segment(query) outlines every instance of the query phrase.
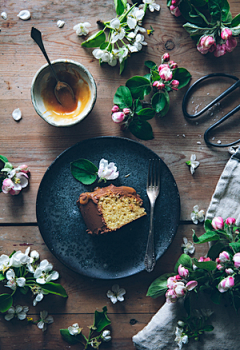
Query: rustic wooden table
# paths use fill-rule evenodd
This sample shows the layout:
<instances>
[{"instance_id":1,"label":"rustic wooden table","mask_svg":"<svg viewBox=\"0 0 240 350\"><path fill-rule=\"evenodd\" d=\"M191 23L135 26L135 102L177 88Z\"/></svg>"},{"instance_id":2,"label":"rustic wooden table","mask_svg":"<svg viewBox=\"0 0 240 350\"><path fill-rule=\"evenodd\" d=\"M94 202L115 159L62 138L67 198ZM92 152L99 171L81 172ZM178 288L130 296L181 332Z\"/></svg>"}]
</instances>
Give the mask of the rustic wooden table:
<instances>
[{"instance_id":1,"label":"rustic wooden table","mask_svg":"<svg viewBox=\"0 0 240 350\"><path fill-rule=\"evenodd\" d=\"M132 134L120 130L119 126L111 121L111 108L114 94L119 85L124 85L127 79L134 75L143 75L148 73L143 64L145 60L152 60L160 64L160 56L167 51L180 66L185 67L192 73L192 83L203 75L213 72L223 72L233 74L240 77L240 67L239 63L240 47L220 58L216 58L212 55L203 56L197 51L194 43L183 28L181 18L173 18L166 6L166 1L157 0L161 5L161 13L148 13L144 21L144 28L154 27L154 34L146 39L148 46L130 58L123 74L119 76L118 68L105 65L101 67L92 55L92 49L83 49L80 44L84 40L73 31L73 25L88 20L92 25L90 35L97 30L96 20L109 20L115 16L113 0L52 0L25 0L13 1L2 0L0 10L8 12L8 20L0 19L0 53L1 57L0 66L1 75L0 84L0 154L4 155L15 165L25 163L29 165L31 172L30 186L18 196L0 194L0 253L10 254L14 250L24 250L28 246L39 251L41 257L49 260L60 273L60 282L65 288L69 296L67 300L56 296L48 296L35 307L30 306L29 314L37 320L40 311L46 309L54 318L54 322L44 334L36 327L16 320L7 323L2 316L0 322L1 332L0 349L7 350L73 349L77 346L70 346L61 339L59 328L66 328L76 322L87 332L87 326L91 324L95 310L101 310L105 304L108 309L108 315L112 322L112 342L102 346L103 349L121 349L134 350L131 337L144 327L164 302L164 298L154 299L145 296L151 282L162 273L171 271L181 252L181 243L184 236L191 238L193 228L197 234L203 233L203 225L193 225L189 217L194 205L198 204L200 208L206 210L220 175L229 157L228 149L208 148L203 139L204 130L228 110L239 103L238 92L215 108L205 118L192 122L185 120L182 113L181 104L186 88L171 94L171 106L166 118L151 120L155 138L150 141L137 140L151 149L161 157L170 169L177 183L181 199L181 221L176 236L169 249L157 263L155 270L150 274L144 271L134 276L118 280L117 283L127 291L125 301L113 305L105 294L115 284L110 280L96 280L76 274L62 264L52 255L43 241L37 225L35 210L36 197L40 182L47 168L62 151L82 140L98 136L111 135L136 139ZM51 59L65 58L79 61L89 69L96 81L98 92L97 102L91 114L81 124L68 128L56 128L49 125L37 115L31 103L30 92L31 81L36 72L46 62L39 49L30 37L30 32L32 25L42 31L46 49ZM230 83L220 79L211 85L204 86L192 100L192 110L196 109L219 94ZM220 127L215 137L223 142L239 139L239 113L224 126ZM193 177L185 163L194 152L201 163ZM31 19L23 22L16 16L22 8L31 11ZM23 118L19 123L15 122L11 115L15 108L21 108ZM239 0L229 0L234 17L240 11ZM16 303L32 305L31 297L17 296ZM202 256L206 251L206 246L197 248L196 256ZM60 19L67 23L60 30L55 23Z\"/></svg>"}]
</instances>

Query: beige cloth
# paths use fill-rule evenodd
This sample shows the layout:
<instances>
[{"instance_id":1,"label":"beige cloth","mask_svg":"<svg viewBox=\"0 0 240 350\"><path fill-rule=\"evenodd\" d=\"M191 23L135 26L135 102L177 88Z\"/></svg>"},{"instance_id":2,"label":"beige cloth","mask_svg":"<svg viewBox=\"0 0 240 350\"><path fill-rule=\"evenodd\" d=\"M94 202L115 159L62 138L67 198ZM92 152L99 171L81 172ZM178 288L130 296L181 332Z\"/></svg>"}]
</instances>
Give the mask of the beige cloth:
<instances>
[{"instance_id":1,"label":"beige cloth","mask_svg":"<svg viewBox=\"0 0 240 350\"><path fill-rule=\"evenodd\" d=\"M240 146L236 153L232 155L230 159L226 165L218 182L210 204L206 214L206 218L211 220L216 216L221 216L224 220L228 217L234 217L236 220L236 224L239 225L240 223Z\"/></svg>"}]
</instances>

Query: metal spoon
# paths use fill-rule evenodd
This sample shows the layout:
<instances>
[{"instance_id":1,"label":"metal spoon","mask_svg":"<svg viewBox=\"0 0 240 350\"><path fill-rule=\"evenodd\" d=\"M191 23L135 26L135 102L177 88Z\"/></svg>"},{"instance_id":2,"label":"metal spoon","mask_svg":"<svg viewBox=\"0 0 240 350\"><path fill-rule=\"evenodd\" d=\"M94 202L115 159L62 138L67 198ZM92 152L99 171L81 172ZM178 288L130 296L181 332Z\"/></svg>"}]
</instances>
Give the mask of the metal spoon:
<instances>
[{"instance_id":1,"label":"metal spoon","mask_svg":"<svg viewBox=\"0 0 240 350\"><path fill-rule=\"evenodd\" d=\"M41 32L37 29L33 27L32 26L31 32L31 36L32 38L37 44L41 50L47 61L55 78L57 82L57 83L54 89L54 93L56 98L58 102L62 105L61 99L60 96L60 90L62 89L66 89L70 94L74 101L75 99L75 97L72 89L67 83L63 82L60 81L53 66L50 61L43 44L42 40L42 36Z\"/></svg>"}]
</instances>

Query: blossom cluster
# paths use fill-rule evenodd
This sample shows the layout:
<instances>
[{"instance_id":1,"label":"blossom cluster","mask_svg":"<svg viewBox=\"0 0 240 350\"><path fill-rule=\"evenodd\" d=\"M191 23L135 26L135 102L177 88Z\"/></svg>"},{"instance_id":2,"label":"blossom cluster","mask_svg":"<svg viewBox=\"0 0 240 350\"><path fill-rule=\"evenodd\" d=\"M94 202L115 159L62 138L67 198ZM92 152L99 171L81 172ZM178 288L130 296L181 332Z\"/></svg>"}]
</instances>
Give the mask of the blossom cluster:
<instances>
[{"instance_id":1,"label":"blossom cluster","mask_svg":"<svg viewBox=\"0 0 240 350\"><path fill-rule=\"evenodd\" d=\"M2 192L6 194L10 193L12 195L17 195L20 193L22 189L27 187L28 185L28 181L30 172L28 166L25 164L18 166L17 168L13 168L12 164L8 162L6 162L3 169L1 169L1 174L3 174L4 180L3 178L2 185Z\"/></svg>"},{"instance_id":2,"label":"blossom cluster","mask_svg":"<svg viewBox=\"0 0 240 350\"><path fill-rule=\"evenodd\" d=\"M39 253L35 250L31 251L29 246L24 253L20 251L13 252L10 256L3 254L0 257L0 268L1 280L6 281L5 287L11 288L12 292L11 296L15 293L18 287L24 289L24 292L31 290L34 296L33 305L34 306L43 299L44 295L51 293L51 291L48 291L46 284L59 278L59 274L57 271L53 271L53 265L46 260L39 261ZM10 307L13 305L9 305L9 309Z\"/></svg>"},{"instance_id":3,"label":"blossom cluster","mask_svg":"<svg viewBox=\"0 0 240 350\"><path fill-rule=\"evenodd\" d=\"M200 39L197 45L197 49L200 53L205 54L209 52L213 52L215 57L219 57L222 56L228 52L232 52L237 45L237 40L236 38L232 36L232 32L231 29L227 28L222 28L221 33L221 39L219 43L217 43L217 39L215 35L203 35Z\"/></svg>"},{"instance_id":4,"label":"blossom cluster","mask_svg":"<svg viewBox=\"0 0 240 350\"><path fill-rule=\"evenodd\" d=\"M116 7L117 16L110 21L101 24L103 25L103 30L93 35L82 44L82 46L91 47L95 47L92 53L94 57L100 61L100 63L107 63L111 66L116 66L119 60L120 66L120 74L124 67L124 63L128 56L129 55L136 52L141 51L143 46L148 45L145 41L143 33L145 33L146 29L142 27L142 22L148 7L152 13L154 10L159 11L161 7L153 0L143 0L143 4L130 6L127 2L120 0L121 6L123 10L119 12L119 6ZM76 24L73 28L79 36L88 34L89 32L90 23L87 22ZM106 39L105 32L107 28L109 32Z\"/></svg>"},{"instance_id":5,"label":"blossom cluster","mask_svg":"<svg viewBox=\"0 0 240 350\"><path fill-rule=\"evenodd\" d=\"M169 277L167 281L167 287L168 289L165 295L167 303L173 303L177 301L180 298L185 296L187 292L192 290L198 285L198 281L192 280L188 281L189 274L189 270L185 268L181 263L178 267L178 275L172 276L174 277Z\"/></svg>"}]
</instances>

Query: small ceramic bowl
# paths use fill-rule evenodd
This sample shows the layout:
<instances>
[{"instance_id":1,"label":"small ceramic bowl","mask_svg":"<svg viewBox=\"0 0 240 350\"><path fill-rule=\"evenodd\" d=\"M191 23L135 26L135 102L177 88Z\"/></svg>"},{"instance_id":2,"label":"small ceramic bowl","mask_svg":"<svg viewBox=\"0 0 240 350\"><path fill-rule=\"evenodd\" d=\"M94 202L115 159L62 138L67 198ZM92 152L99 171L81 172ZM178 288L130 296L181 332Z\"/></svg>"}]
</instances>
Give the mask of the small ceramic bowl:
<instances>
[{"instance_id":1,"label":"small ceramic bowl","mask_svg":"<svg viewBox=\"0 0 240 350\"><path fill-rule=\"evenodd\" d=\"M66 127L74 125L78 123L88 116L92 110L96 101L97 95L97 90L95 82L90 72L80 63L70 60L59 59L51 62L60 80L69 84L74 92L76 104L75 108L71 111L67 110L57 102L54 92L54 88L56 84L56 81L48 64L41 67L34 77L31 86L31 97L33 105L38 115L44 119L48 123L54 126L61 127Z\"/></svg>"}]
</instances>

